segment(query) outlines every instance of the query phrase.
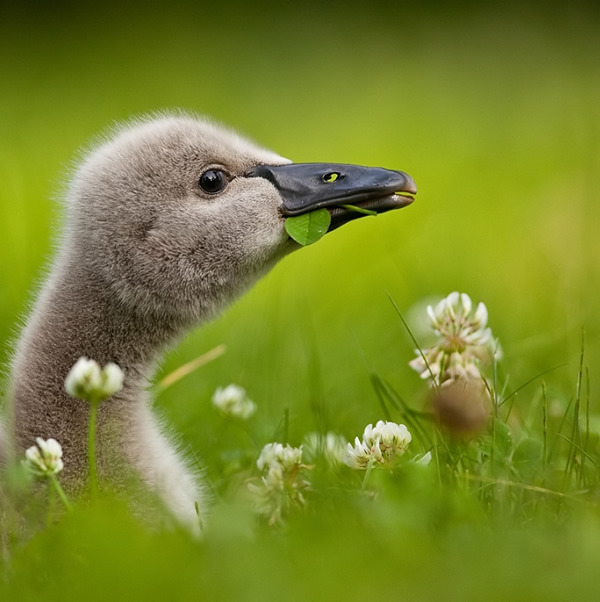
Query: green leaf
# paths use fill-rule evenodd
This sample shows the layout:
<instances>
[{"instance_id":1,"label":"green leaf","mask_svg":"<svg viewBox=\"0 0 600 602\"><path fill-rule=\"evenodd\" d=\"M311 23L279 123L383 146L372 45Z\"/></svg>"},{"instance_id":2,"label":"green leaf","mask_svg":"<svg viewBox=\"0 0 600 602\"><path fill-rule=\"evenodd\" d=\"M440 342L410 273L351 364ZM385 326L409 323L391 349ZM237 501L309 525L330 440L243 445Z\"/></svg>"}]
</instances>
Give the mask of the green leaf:
<instances>
[{"instance_id":1,"label":"green leaf","mask_svg":"<svg viewBox=\"0 0 600 602\"><path fill-rule=\"evenodd\" d=\"M328 229L331 221L331 215L327 209L319 209L315 211L297 216L287 218L285 222L285 228L290 237L300 244L304 246L312 244L324 236Z\"/></svg>"}]
</instances>

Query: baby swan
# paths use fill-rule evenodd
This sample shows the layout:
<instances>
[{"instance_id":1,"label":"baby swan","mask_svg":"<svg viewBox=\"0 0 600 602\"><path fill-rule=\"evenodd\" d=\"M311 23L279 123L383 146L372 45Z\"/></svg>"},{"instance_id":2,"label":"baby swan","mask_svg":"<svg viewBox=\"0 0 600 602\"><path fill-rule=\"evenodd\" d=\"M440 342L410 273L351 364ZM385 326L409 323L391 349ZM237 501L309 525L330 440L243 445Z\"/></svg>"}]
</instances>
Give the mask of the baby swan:
<instances>
[{"instance_id":1,"label":"baby swan","mask_svg":"<svg viewBox=\"0 0 600 602\"><path fill-rule=\"evenodd\" d=\"M334 214L333 228L359 215L338 207L350 203L381 211L408 205L417 189L409 176L401 172L339 164L296 164L208 121L186 116L163 116L139 121L116 132L113 138L90 151L78 168L66 193L66 221L59 252L21 337L14 358L9 396L13 403L8 426L17 457L39 437L59 440L64 452L63 484L75 495L85 487L87 472L87 430L90 407L66 394L63 383L70 369L82 355L103 365L114 361L125 373L123 389L101 405L98 418L98 473L118 491L126 491L134 479L154 494L179 522L197 530L196 506L204 510L202 487L197 477L167 439L151 410L147 387L161 352L188 328L212 318L297 245L285 232L285 217L326 207Z\"/></svg>"}]
</instances>

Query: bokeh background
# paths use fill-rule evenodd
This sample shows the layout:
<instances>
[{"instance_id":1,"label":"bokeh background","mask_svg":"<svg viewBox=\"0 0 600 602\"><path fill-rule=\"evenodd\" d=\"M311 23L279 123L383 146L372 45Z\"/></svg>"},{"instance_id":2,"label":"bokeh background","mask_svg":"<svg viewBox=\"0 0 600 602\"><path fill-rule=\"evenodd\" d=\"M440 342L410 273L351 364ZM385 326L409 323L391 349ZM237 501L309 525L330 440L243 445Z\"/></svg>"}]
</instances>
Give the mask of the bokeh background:
<instances>
[{"instance_id":1,"label":"bokeh background","mask_svg":"<svg viewBox=\"0 0 600 602\"><path fill-rule=\"evenodd\" d=\"M316 400L360 424L378 408L367 377L373 370L400 385L409 399L421 385L406 365L413 347L387 295L409 316L412 305L459 289L488 304L492 328L504 346L506 371L514 387L541 372L567 363L546 378L565 386L575 375L583 328L588 364L598 366L600 130L600 40L597 8L575 2L567 6L469 3L451 7L444 2L409 8L393 3L174 3L161 5L23 2L0 20L0 339L3 364L57 239L61 219L60 192L81 150L115 122L157 110L182 108L220 120L295 161L333 161L385 166L409 171L419 185L418 201L408 209L378 218L360 220L285 259L273 272L220 319L188 337L167 359L166 371L222 342L229 353L162 398L161 405L195 439L205 435L198 421L216 384L244 384L266 411L278 416L285 405L302 422Z\"/></svg>"},{"instance_id":2,"label":"bokeh background","mask_svg":"<svg viewBox=\"0 0 600 602\"><path fill-rule=\"evenodd\" d=\"M418 332L414 309L458 289L487 304L491 326L505 351L500 373L508 391L534 379L518 396L516 411L539 393L541 372L551 393L567 398L574 395L583 335L592 393L597 391L600 354L600 13L593 3L469 3L318 2L188 3L175 0L168 3L65 3L21 2L0 17L0 361L5 368L16 336L60 234L61 191L78 156L100 132L131 116L176 108L212 116L295 161L331 161L385 166L410 172L420 188L416 203L402 211L353 223L283 260L271 273L220 318L189 335L167 357L159 372L164 374L223 342L228 353L158 396L157 405L211 472L216 418L209 402L214 388L233 382L245 387L259 405L266 443L288 410L290 441L298 444L306 431L327 427L352 437L381 415L368 375L375 372L390 382L414 408L423 404L423 385L407 365L414 347L391 303L391 297Z\"/></svg>"}]
</instances>

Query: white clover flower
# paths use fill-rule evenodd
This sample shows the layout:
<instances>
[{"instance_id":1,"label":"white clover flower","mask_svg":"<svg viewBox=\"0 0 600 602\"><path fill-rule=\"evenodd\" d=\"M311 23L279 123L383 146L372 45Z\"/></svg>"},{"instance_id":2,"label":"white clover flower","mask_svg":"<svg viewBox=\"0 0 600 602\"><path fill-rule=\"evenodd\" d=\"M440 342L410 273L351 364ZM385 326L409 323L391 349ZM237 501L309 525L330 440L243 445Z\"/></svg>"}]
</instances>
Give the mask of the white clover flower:
<instances>
[{"instance_id":1,"label":"white clover flower","mask_svg":"<svg viewBox=\"0 0 600 602\"><path fill-rule=\"evenodd\" d=\"M25 453L26 458L24 462L27 467L34 475L48 477L56 474L62 470L64 466L62 459L62 449L60 445L56 440L51 438L46 440L39 437L36 440L37 446L32 446L27 449Z\"/></svg>"},{"instance_id":2,"label":"white clover flower","mask_svg":"<svg viewBox=\"0 0 600 602\"><path fill-rule=\"evenodd\" d=\"M291 471L295 468L300 466L302 462L302 445L298 448L293 447L288 444L284 445L280 443L270 443L264 446L257 461L257 467L261 470L268 470L274 467L283 471Z\"/></svg>"},{"instance_id":3,"label":"white clover flower","mask_svg":"<svg viewBox=\"0 0 600 602\"><path fill-rule=\"evenodd\" d=\"M378 421L374 427L370 423L364 430L362 441L356 436L354 446L348 442L346 450L345 463L352 468L363 469L377 465L390 465L400 456L404 454L412 437L405 425L391 422Z\"/></svg>"},{"instance_id":4,"label":"white clover flower","mask_svg":"<svg viewBox=\"0 0 600 602\"><path fill-rule=\"evenodd\" d=\"M347 442L343 436L330 432L323 434L312 432L305 436L303 447L304 453L312 462L322 456L329 465L333 467L337 466L343 463L345 457Z\"/></svg>"},{"instance_id":5,"label":"white clover flower","mask_svg":"<svg viewBox=\"0 0 600 602\"><path fill-rule=\"evenodd\" d=\"M99 402L104 400L116 393L122 388L124 375L120 367L113 363L109 363L102 369L96 361L81 357L71 369L65 380L65 389L71 396L91 402Z\"/></svg>"},{"instance_id":6,"label":"white clover flower","mask_svg":"<svg viewBox=\"0 0 600 602\"><path fill-rule=\"evenodd\" d=\"M365 469L370 466L381 465L385 462L378 442L374 442L374 444L369 446L363 441L356 437L354 447L349 443L347 444L346 455L344 462L352 468L361 469Z\"/></svg>"},{"instance_id":7,"label":"white clover flower","mask_svg":"<svg viewBox=\"0 0 600 602\"><path fill-rule=\"evenodd\" d=\"M103 367L102 376L104 380L102 387L102 391L105 396L109 397L121 390L123 386L124 376L123 372L117 364L110 362Z\"/></svg>"},{"instance_id":8,"label":"white clover flower","mask_svg":"<svg viewBox=\"0 0 600 602\"><path fill-rule=\"evenodd\" d=\"M252 416L255 412L257 407L255 403L249 399L244 388L231 384L224 388L219 387L213 395L212 400L213 405L225 416L246 420Z\"/></svg>"},{"instance_id":9,"label":"white clover flower","mask_svg":"<svg viewBox=\"0 0 600 602\"><path fill-rule=\"evenodd\" d=\"M248 487L255 500L257 511L268 519L269 524L274 524L278 522L294 508L302 507L306 504L303 492L309 488L309 482L302 478L301 472L307 468L302 462L302 447L297 448L279 443L270 443L265 445L257 461L257 467L263 472L259 484L250 483Z\"/></svg>"},{"instance_id":10,"label":"white clover flower","mask_svg":"<svg viewBox=\"0 0 600 602\"><path fill-rule=\"evenodd\" d=\"M366 427L363 436L363 440L368 444L379 440L384 450L390 449L401 450L402 454L411 440L411 436L405 425L392 422L377 421L375 428L370 424Z\"/></svg>"},{"instance_id":11,"label":"white clover flower","mask_svg":"<svg viewBox=\"0 0 600 602\"><path fill-rule=\"evenodd\" d=\"M464 293L453 292L435 306L428 306L427 311L430 321L430 326L439 337L437 343L428 349L423 350L423 355L417 350L417 357L410 361L409 365L418 372L423 379L432 378L439 386L448 381L470 379L481 379L480 365L490 364L494 358L498 359L502 355L498 343L493 337L490 329L487 325L488 314L486 306L481 302L474 310L470 297Z\"/></svg>"}]
</instances>

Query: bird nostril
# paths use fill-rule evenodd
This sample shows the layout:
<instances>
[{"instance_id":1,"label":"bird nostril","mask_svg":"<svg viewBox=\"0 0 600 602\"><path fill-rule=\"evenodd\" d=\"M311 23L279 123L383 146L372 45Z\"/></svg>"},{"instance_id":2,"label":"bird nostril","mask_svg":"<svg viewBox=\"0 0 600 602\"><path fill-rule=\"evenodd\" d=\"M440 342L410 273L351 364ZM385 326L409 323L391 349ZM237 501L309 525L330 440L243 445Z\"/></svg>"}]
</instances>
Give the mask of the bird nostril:
<instances>
[{"instance_id":1,"label":"bird nostril","mask_svg":"<svg viewBox=\"0 0 600 602\"><path fill-rule=\"evenodd\" d=\"M327 183L332 183L342 178L343 177L341 173L337 172L329 172L324 175L323 176L323 181Z\"/></svg>"}]
</instances>

